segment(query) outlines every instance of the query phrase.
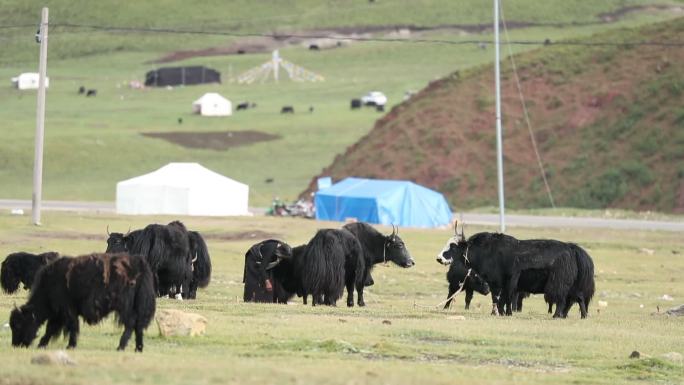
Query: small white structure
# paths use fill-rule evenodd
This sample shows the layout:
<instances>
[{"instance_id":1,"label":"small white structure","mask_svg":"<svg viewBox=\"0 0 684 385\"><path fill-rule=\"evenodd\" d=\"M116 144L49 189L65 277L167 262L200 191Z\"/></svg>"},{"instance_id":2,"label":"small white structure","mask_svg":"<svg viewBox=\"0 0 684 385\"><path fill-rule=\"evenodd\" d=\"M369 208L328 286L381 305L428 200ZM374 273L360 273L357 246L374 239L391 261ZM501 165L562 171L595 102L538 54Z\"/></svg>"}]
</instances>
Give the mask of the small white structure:
<instances>
[{"instance_id":1,"label":"small white structure","mask_svg":"<svg viewBox=\"0 0 684 385\"><path fill-rule=\"evenodd\" d=\"M118 214L143 215L158 214L204 216L222 216L249 215L248 206L249 186L221 175L204 167L197 163L170 163L156 171L117 183L116 194L116 209Z\"/></svg>"},{"instance_id":2,"label":"small white structure","mask_svg":"<svg viewBox=\"0 0 684 385\"><path fill-rule=\"evenodd\" d=\"M12 83L14 87L21 90L34 89L38 89L39 85L39 73L23 73L18 76L11 79ZM46 89L49 87L49 77L46 77L45 82Z\"/></svg>"},{"instance_id":3,"label":"small white structure","mask_svg":"<svg viewBox=\"0 0 684 385\"><path fill-rule=\"evenodd\" d=\"M232 115L232 102L217 93L207 93L192 103L193 112L205 116L228 116Z\"/></svg>"}]
</instances>

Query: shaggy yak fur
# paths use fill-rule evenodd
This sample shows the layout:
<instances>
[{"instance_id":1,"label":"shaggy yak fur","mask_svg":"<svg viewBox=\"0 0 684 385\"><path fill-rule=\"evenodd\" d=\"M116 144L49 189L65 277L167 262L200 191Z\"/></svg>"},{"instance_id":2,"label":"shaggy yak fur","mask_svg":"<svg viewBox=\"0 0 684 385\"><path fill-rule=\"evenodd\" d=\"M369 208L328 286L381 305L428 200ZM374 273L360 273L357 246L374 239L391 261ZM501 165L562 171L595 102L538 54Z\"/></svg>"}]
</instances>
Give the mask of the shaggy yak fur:
<instances>
[{"instance_id":1,"label":"shaggy yak fur","mask_svg":"<svg viewBox=\"0 0 684 385\"><path fill-rule=\"evenodd\" d=\"M205 241L199 233L194 231L188 231L182 223L177 220L166 225L151 224L142 229L125 234L119 233L110 233L107 242L107 253L124 252L143 256L149 263L155 276L155 286L160 296L179 294L186 299L195 299L197 288L204 288L209 285L211 274L211 261Z\"/></svg>"},{"instance_id":2,"label":"shaggy yak fur","mask_svg":"<svg viewBox=\"0 0 684 385\"><path fill-rule=\"evenodd\" d=\"M281 282L274 280L274 269L278 267L276 265L281 258L290 258L292 255L292 250L287 243L273 239L269 239L253 245L245 254L245 262L243 276L244 290L242 299L246 302L265 302L263 303L282 302L278 299L283 296L283 290ZM288 302L286 298L284 302Z\"/></svg>"},{"instance_id":3,"label":"shaggy yak fur","mask_svg":"<svg viewBox=\"0 0 684 385\"><path fill-rule=\"evenodd\" d=\"M24 289L29 289L32 285L34 278L39 270L50 262L58 258L59 254L56 252L48 252L37 255L25 252L16 252L8 255L4 261L0 269L0 284L5 293L12 294L18 290L20 282L23 284Z\"/></svg>"},{"instance_id":4,"label":"shaggy yak fur","mask_svg":"<svg viewBox=\"0 0 684 385\"><path fill-rule=\"evenodd\" d=\"M454 242L450 241L440 255L443 261L460 260L467 268L471 268L483 278L490 286L492 293L501 293L497 303L501 314L505 304L505 314L512 315L511 301L515 298L517 292L543 292L547 303L556 305L555 317L565 318L574 302L579 303L581 318L587 317L587 308L595 292L594 273L594 266L590 256L580 246L555 240L518 240L508 235L495 233L478 233L466 240L462 236Z\"/></svg>"},{"instance_id":5,"label":"shaggy yak fur","mask_svg":"<svg viewBox=\"0 0 684 385\"><path fill-rule=\"evenodd\" d=\"M488 285L478 274L471 271L470 274L464 264L456 262L450 264L447 274L447 280L449 283L448 300L443 309L448 309L453 299L452 297L457 291L461 290L465 292L465 309L469 309L472 298L475 291L483 295L489 294L490 290Z\"/></svg>"},{"instance_id":6,"label":"shaggy yak fur","mask_svg":"<svg viewBox=\"0 0 684 385\"><path fill-rule=\"evenodd\" d=\"M320 229L305 246L300 246L294 249L292 256L283 258L274 274L274 278L280 281L284 290L284 295L291 297L295 293L303 296L305 305L308 294L312 295L312 305L322 304L334 306L346 287L348 292L347 305L354 306L353 293L355 286L358 293L363 286L363 271L364 265L361 247L356 237L349 231L342 229Z\"/></svg>"},{"instance_id":7,"label":"shaggy yak fur","mask_svg":"<svg viewBox=\"0 0 684 385\"><path fill-rule=\"evenodd\" d=\"M374 284L371 274L374 265L390 261L399 266L406 268L416 265L402 239L398 236L398 232L394 228L391 235L383 235L367 223L359 222L344 225L342 228L352 233L359 240L362 250L364 262L363 269L363 278L364 286L370 286ZM357 292L358 296L358 306L365 306L363 295L363 285Z\"/></svg>"},{"instance_id":8,"label":"shaggy yak fur","mask_svg":"<svg viewBox=\"0 0 684 385\"><path fill-rule=\"evenodd\" d=\"M47 320L46 334L40 339L38 347L46 347L50 340L58 336L62 332L69 335L68 348L76 348L79 331L79 315L90 325L96 324L110 313L115 311L119 324L125 327L119 343L118 350L124 350L133 332L135 331L136 351L143 352L143 331L153 319L155 307L154 277L148 265L142 257L125 254L92 254L74 258L62 257L51 263L39 271L26 304L12 311L10 317L10 325L12 332L12 346L28 347L35 338L39 327Z\"/></svg>"},{"instance_id":9,"label":"shaggy yak fur","mask_svg":"<svg viewBox=\"0 0 684 385\"><path fill-rule=\"evenodd\" d=\"M301 277L295 269L294 261L300 260L305 252L307 244L292 248L292 259L281 259L274 268L270 270L274 284L274 302L279 303L287 303L290 299L296 295L304 297L304 304L306 304L306 298L302 284Z\"/></svg>"}]
</instances>

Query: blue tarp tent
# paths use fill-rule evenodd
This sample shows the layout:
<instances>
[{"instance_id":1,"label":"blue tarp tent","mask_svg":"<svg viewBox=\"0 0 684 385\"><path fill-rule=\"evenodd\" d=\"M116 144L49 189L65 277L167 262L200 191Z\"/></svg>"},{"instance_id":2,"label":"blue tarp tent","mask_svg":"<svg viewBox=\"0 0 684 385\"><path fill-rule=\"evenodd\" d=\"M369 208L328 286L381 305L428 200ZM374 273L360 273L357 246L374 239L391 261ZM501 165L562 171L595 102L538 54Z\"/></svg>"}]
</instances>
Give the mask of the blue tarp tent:
<instances>
[{"instance_id":1,"label":"blue tarp tent","mask_svg":"<svg viewBox=\"0 0 684 385\"><path fill-rule=\"evenodd\" d=\"M317 192L315 198L316 219L323 220L343 221L347 218L355 218L359 221L377 224L406 226L413 227L434 227L450 224L452 213L447 202L442 194L409 181L363 179L350 177Z\"/></svg>"}]
</instances>

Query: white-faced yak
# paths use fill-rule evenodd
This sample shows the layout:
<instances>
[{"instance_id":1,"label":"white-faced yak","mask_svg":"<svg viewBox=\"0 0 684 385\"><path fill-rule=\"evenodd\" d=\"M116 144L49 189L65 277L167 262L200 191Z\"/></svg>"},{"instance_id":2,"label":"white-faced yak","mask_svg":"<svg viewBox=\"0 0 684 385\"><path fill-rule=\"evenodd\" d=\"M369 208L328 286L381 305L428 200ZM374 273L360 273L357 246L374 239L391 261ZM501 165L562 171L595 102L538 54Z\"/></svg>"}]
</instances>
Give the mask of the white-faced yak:
<instances>
[{"instance_id":1,"label":"white-faced yak","mask_svg":"<svg viewBox=\"0 0 684 385\"><path fill-rule=\"evenodd\" d=\"M125 234L108 232L107 253L124 252L143 256L148 262L155 276L155 286L159 296L181 294L184 299L195 299L197 288L204 288L209 285L211 274L211 262L206 243L200 234L195 231L188 231L180 221L173 221L167 225L151 224L142 229Z\"/></svg>"},{"instance_id":2,"label":"white-faced yak","mask_svg":"<svg viewBox=\"0 0 684 385\"><path fill-rule=\"evenodd\" d=\"M501 293L497 303L501 315L504 306L506 315L512 315L511 303L517 292L538 292L543 291L546 302L557 307L553 318L565 318L574 303L579 303L581 318L587 317L587 309L595 290L593 260L579 245L553 240L520 240L504 234L483 232L476 234L466 240L463 234L451 238L437 258L441 263L448 264L454 262L462 263L467 269L471 269L482 277L489 285L492 293Z\"/></svg>"},{"instance_id":3,"label":"white-faced yak","mask_svg":"<svg viewBox=\"0 0 684 385\"><path fill-rule=\"evenodd\" d=\"M47 321L46 332L39 342L38 347L46 347L49 341L62 333L70 335L67 348L76 348L79 331L79 315L90 325L96 324L112 312L116 314L119 324L125 327L117 349L124 350L133 332L135 332L135 350L139 352L143 351L143 331L152 320L155 312L155 293L153 284L154 276L143 257L121 254L92 254L74 258L62 257L49 264L39 271L33 286L27 303L11 312L10 325L12 332L12 346L29 347L42 324Z\"/></svg>"},{"instance_id":4,"label":"white-faced yak","mask_svg":"<svg viewBox=\"0 0 684 385\"><path fill-rule=\"evenodd\" d=\"M48 252L40 254L33 254L25 252L16 252L8 255L4 261L0 269L0 284L5 293L12 294L18 290L20 282L26 290L30 289L36 275L39 270L50 262L58 258L59 254L56 252Z\"/></svg>"}]
</instances>

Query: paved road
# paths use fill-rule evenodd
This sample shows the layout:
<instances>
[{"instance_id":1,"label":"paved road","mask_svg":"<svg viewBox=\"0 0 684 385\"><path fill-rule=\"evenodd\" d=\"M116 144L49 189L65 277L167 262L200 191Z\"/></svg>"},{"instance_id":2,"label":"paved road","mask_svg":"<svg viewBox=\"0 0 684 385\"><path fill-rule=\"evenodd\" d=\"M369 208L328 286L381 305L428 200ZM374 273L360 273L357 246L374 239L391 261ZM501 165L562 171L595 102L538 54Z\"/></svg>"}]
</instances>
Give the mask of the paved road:
<instances>
[{"instance_id":1,"label":"paved road","mask_svg":"<svg viewBox=\"0 0 684 385\"><path fill-rule=\"evenodd\" d=\"M506 215L506 226L513 227L519 226L528 227L587 228L606 228L621 229L654 230L684 232L684 221L678 222L623 219L613 219L578 217L566 217L519 215ZM115 213L115 204L111 202L49 201L44 201L42 206L44 210L74 211L81 212L94 212ZM463 215L463 220L468 224L499 226L499 214L484 214L468 213ZM31 202L27 200L11 200L5 199L0 201L0 210L22 209L26 212L31 209ZM258 215L263 214L264 210L259 208L250 208L250 211Z\"/></svg>"}]
</instances>

